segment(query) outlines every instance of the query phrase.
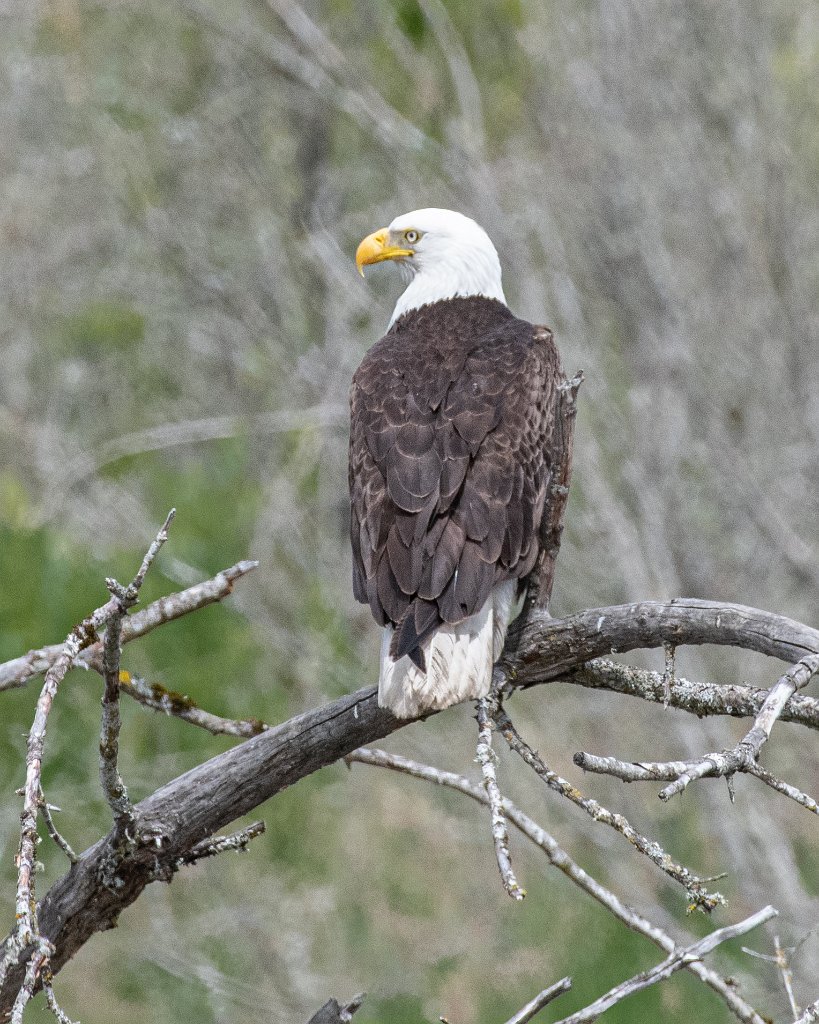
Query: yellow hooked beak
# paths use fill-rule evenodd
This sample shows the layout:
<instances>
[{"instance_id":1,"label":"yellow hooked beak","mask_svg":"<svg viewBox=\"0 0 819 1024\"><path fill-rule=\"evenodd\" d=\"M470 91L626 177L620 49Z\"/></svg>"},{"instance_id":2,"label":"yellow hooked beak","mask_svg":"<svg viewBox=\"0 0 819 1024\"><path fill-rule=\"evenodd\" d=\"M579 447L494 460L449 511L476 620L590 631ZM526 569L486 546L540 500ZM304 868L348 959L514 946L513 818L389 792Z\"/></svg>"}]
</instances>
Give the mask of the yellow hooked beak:
<instances>
[{"instance_id":1,"label":"yellow hooked beak","mask_svg":"<svg viewBox=\"0 0 819 1024\"><path fill-rule=\"evenodd\" d=\"M360 274L364 276L364 266L373 264L383 261L403 258L413 255L413 250L389 244L389 231L386 227L367 236L359 245L356 252L356 264Z\"/></svg>"}]
</instances>

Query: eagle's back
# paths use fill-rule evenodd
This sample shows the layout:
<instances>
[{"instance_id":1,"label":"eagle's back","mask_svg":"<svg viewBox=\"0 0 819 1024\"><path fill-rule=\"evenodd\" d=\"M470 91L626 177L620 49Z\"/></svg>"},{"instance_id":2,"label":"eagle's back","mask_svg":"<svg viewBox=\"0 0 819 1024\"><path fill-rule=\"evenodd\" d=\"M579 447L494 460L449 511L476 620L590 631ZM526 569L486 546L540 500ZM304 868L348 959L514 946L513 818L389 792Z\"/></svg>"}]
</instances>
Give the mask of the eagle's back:
<instances>
[{"instance_id":1,"label":"eagle's back","mask_svg":"<svg viewBox=\"0 0 819 1024\"><path fill-rule=\"evenodd\" d=\"M539 530L550 473L549 454L561 368L550 330L516 318L505 305L495 300L474 297L443 300L407 313L368 352L354 376L351 392L350 483L354 591L357 599L368 604L380 625L394 627L388 653L394 661L407 654L418 667L425 668L423 649L435 632L479 614L499 584L523 579L532 570L539 552Z\"/></svg>"}]
</instances>

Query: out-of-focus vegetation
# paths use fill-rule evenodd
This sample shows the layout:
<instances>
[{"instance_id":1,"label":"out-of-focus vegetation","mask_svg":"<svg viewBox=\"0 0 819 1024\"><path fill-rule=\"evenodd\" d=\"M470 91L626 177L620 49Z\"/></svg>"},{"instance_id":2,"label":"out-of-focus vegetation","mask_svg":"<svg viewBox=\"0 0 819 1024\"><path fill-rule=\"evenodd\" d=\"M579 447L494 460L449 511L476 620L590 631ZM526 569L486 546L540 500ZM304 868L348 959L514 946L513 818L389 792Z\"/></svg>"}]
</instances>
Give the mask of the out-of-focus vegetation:
<instances>
[{"instance_id":1,"label":"out-of-focus vegetation","mask_svg":"<svg viewBox=\"0 0 819 1024\"><path fill-rule=\"evenodd\" d=\"M314 0L177 0L3 0L0 20L0 659L58 639L104 597L104 575L128 579L169 506L179 507L171 538L145 588L145 601L247 556L262 562L225 608L211 608L127 648L124 665L223 714L278 720L375 679L377 628L351 597L346 508L346 395L351 372L386 322L400 285L389 270L358 280L351 255L359 238L406 210L434 204L465 210L486 227L501 253L508 299L519 314L554 327L568 368L585 367L572 492L554 610L679 595L733 600L815 620L819 540L819 312L819 14L815 7L768 0L614 3L607 0ZM499 1022L563 973L575 977L558 1017L658 958L519 844L513 850L530 896L520 907L501 894L484 814L418 782L335 766L300 784L263 808L269 830L245 858L222 857L146 894L111 933L96 937L58 978L62 1003L86 1024L131 1018L146 1022L303 1021L328 997L369 990L360 1023ZM647 790L589 778L586 784L703 874L727 869L725 923L771 900L782 912L775 929L789 945L817 921L816 819L742 778L731 806L723 783L706 783L665 807ZM571 752L581 748L652 760L720 748L743 724L699 721L596 693L550 686L514 699L532 739L572 779ZM71 843L80 850L108 828L95 766L100 680L74 672L50 719L45 785ZM504 785L628 902L659 915L671 932L706 928L630 849L535 790L509 757L500 758ZM227 742L126 705L122 770L135 798L223 747ZM12 923L17 798L35 689L1 694L3 914ZM725 1021L727 1011L695 979L681 975L610 1012L606 1021ZM464 773L472 769L474 726L465 707L396 734L390 747ZM819 792L819 746L812 737L778 725L766 763ZM769 685L778 673L773 662L702 654L680 656L682 674ZM768 1012L785 1012L775 970L734 947L716 958ZM794 962L797 992L815 999L816 936ZM46 842L41 891L64 867Z\"/></svg>"}]
</instances>

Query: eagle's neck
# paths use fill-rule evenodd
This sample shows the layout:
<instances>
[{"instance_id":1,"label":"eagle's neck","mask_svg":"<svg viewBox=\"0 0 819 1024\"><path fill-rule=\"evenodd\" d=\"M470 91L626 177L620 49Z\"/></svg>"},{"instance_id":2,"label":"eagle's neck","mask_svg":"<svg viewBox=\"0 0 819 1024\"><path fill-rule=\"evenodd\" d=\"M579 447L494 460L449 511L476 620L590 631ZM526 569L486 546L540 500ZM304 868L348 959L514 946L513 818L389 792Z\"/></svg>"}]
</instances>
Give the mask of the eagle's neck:
<instances>
[{"instance_id":1,"label":"eagle's neck","mask_svg":"<svg viewBox=\"0 0 819 1024\"><path fill-rule=\"evenodd\" d=\"M399 263L402 272L411 277L410 283L397 301L389 326L406 313L431 303L456 297L482 297L506 303L501 281L501 270L496 251L490 246L485 250L472 247L462 252L450 245L446 254L438 252L427 263L422 257L413 262L407 261Z\"/></svg>"}]
</instances>

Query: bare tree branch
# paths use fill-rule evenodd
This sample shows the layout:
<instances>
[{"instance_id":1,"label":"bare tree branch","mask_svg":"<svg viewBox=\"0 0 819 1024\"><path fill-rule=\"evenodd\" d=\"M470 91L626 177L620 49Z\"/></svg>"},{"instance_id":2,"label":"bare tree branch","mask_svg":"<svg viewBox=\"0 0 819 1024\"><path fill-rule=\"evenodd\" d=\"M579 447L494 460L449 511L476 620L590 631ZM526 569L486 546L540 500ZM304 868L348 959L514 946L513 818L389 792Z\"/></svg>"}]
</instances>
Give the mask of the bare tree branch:
<instances>
[{"instance_id":1,"label":"bare tree branch","mask_svg":"<svg viewBox=\"0 0 819 1024\"><path fill-rule=\"evenodd\" d=\"M815 1024L815 1022L819 1021L819 999L818 999L807 1007L800 1017L793 1024Z\"/></svg>"},{"instance_id":2,"label":"bare tree branch","mask_svg":"<svg viewBox=\"0 0 819 1024\"><path fill-rule=\"evenodd\" d=\"M267 730L271 727L257 719L233 720L216 715L201 708L188 696L170 690L158 684L150 684L145 680L128 672L122 671L119 678L120 690L144 706L157 712L183 720L214 735L228 735L240 738L249 738Z\"/></svg>"},{"instance_id":3,"label":"bare tree branch","mask_svg":"<svg viewBox=\"0 0 819 1024\"><path fill-rule=\"evenodd\" d=\"M55 948L51 968L56 973L95 932L112 926L124 908L132 904L151 881L171 879L182 856L230 822L321 766L332 763L363 743L387 734L405 724L377 706L376 692L372 687L296 717L257 736L187 772L135 806L137 847L120 858L116 830L81 854L71 871L53 884L37 909L41 934L47 935ZM0 990L0 1020L6 1019L24 978L20 967L9 969ZM104 881L111 858L117 860L118 887L107 886ZM14 940L7 939L3 949L6 953Z\"/></svg>"},{"instance_id":4,"label":"bare tree branch","mask_svg":"<svg viewBox=\"0 0 819 1024\"><path fill-rule=\"evenodd\" d=\"M699 764L701 761L655 762L624 762L612 757L602 757L583 752L579 752L574 755L574 763L584 770L599 774L606 774L626 782L676 780L689 770L692 764ZM819 813L819 804L811 797L789 784L777 778L754 761L744 766L737 768L737 772L746 773L754 776L774 790L783 794L814 813ZM724 763L721 759L724 755L714 754L708 756L714 759L715 768ZM712 774L716 775L731 774L714 770Z\"/></svg>"},{"instance_id":5,"label":"bare tree branch","mask_svg":"<svg viewBox=\"0 0 819 1024\"><path fill-rule=\"evenodd\" d=\"M597 801L584 795L579 789L550 769L539 754L522 739L505 711L499 708L495 716L496 724L512 750L518 754L552 790L565 797L595 820L607 825L626 838L638 851L646 856L666 874L684 887L691 903L699 909L709 912L726 902L721 893L710 893L705 886L705 881L674 861L666 851L655 840L650 840L636 830L623 815L611 812Z\"/></svg>"},{"instance_id":6,"label":"bare tree branch","mask_svg":"<svg viewBox=\"0 0 819 1024\"><path fill-rule=\"evenodd\" d=\"M120 837L128 824L133 824L133 813L116 767L117 737L119 729L118 700L119 695L118 680L119 640L122 617L137 600L144 579L161 546L167 539L167 531L176 511L171 510L157 536L150 546L132 583L125 589L111 580L107 581L112 598L75 628L67 639L61 654L48 670L36 708L34 721L28 737L23 812L21 816L21 837L17 860L18 872L15 928L4 947L0 968L0 987L12 967L25 963L24 954L31 947L23 981L12 1008L12 1021L17 1024L53 953L53 944L44 938L39 926L35 898L34 873L36 869L37 825L38 813L45 804L41 776L48 717L59 686L81 651L97 640L97 631L107 624L110 634L106 639L103 658L106 674L106 690L110 678L115 697L103 711L103 737L111 746L103 753L102 782L118 789L106 793L115 812L115 828Z\"/></svg>"},{"instance_id":7,"label":"bare tree branch","mask_svg":"<svg viewBox=\"0 0 819 1024\"><path fill-rule=\"evenodd\" d=\"M34 893L34 874L36 869L37 821L42 792L41 779L42 762L48 717L59 686L81 651L97 640L97 632L117 610L117 599L111 598L107 603L96 610L73 629L47 673L36 707L34 721L28 736L23 811L21 817L21 839L17 857L18 875L15 918L17 923L13 932L5 944L0 962L0 987L28 947L36 943L41 933L38 927ZM18 989L21 1005L15 1000L21 1016L27 999L26 988L28 977L27 972ZM48 955L42 946L34 950L29 963L44 962ZM36 967L34 982L39 975L39 967Z\"/></svg>"},{"instance_id":8,"label":"bare tree branch","mask_svg":"<svg viewBox=\"0 0 819 1024\"><path fill-rule=\"evenodd\" d=\"M687 761L625 763L613 757L601 757L582 752L574 755L575 764L587 771L612 775L624 781L670 780L670 784L660 791L659 798L666 800L683 791L691 782L704 777L729 777L738 772L753 773L762 747L769 737L773 725L796 690L805 686L819 669L819 654L806 656L784 673L770 691L756 716L753 727L735 747ZM784 785L766 773L763 779L781 792L785 792ZM800 802L807 806L815 805L814 801L800 793Z\"/></svg>"},{"instance_id":9,"label":"bare tree branch","mask_svg":"<svg viewBox=\"0 0 819 1024\"><path fill-rule=\"evenodd\" d=\"M109 926L152 880L171 877L175 861L185 852L288 785L364 745L405 725L377 707L374 687L346 697L265 731L167 784L135 807L138 847L119 867L126 884L115 893L100 883L100 868L112 851L112 834L83 853L70 873L54 883L39 907L40 929L57 948L51 966L55 972L97 931ZM819 632L794 621L754 609L711 602L684 600L663 603L652 602L592 610L557 620L536 614L521 632L517 646L507 654L504 664L516 674L512 684L528 686L562 677L582 663L616 648L626 650L642 646L661 646L663 642L733 644L793 662L819 650ZM218 596L205 595L202 585L155 603L123 623L123 642L229 592L233 579L221 573L205 589ZM0 1020L9 1012L24 977L18 970L9 970L0 991ZM234 569L234 579L253 566L244 562ZM59 648L49 663L65 656ZM2 950L8 955L10 939Z\"/></svg>"},{"instance_id":10,"label":"bare tree branch","mask_svg":"<svg viewBox=\"0 0 819 1024\"><path fill-rule=\"evenodd\" d=\"M62 1009L56 999L51 982L51 975L47 968L43 971L42 986L45 993L48 1007L51 1012L60 1024L75 1024Z\"/></svg>"},{"instance_id":11,"label":"bare tree branch","mask_svg":"<svg viewBox=\"0 0 819 1024\"><path fill-rule=\"evenodd\" d=\"M678 646L711 644L736 647L775 657L792 665L807 655L819 653L819 631L789 618L741 605L682 598L666 602L644 602L588 610L556 620L536 611L526 623L513 625L511 632L521 631L519 641L508 645L500 664L515 687L525 687L563 677L569 670L594 658L645 647L657 647L668 641Z\"/></svg>"},{"instance_id":12,"label":"bare tree branch","mask_svg":"<svg viewBox=\"0 0 819 1024\"><path fill-rule=\"evenodd\" d=\"M556 1024L591 1024L610 1008L627 997L669 977L689 963L700 960L722 943L745 934L775 916L777 912L773 907L767 906L739 923L715 931L684 949L676 950L662 962L650 970L637 975L615 987L587 1007L561 1020Z\"/></svg>"},{"instance_id":13,"label":"bare tree branch","mask_svg":"<svg viewBox=\"0 0 819 1024\"><path fill-rule=\"evenodd\" d=\"M27 1004L33 996L37 985L41 978L43 969L54 949L46 942L38 942L37 947L33 950L26 967L23 981L17 994L11 1012L11 1024L22 1024L24 1010Z\"/></svg>"},{"instance_id":14,"label":"bare tree branch","mask_svg":"<svg viewBox=\"0 0 819 1024\"><path fill-rule=\"evenodd\" d=\"M753 764L748 767L748 773L754 776L773 789L788 797L815 814L819 814L819 805L814 799L793 786L777 778L761 766L757 764Z\"/></svg>"},{"instance_id":15,"label":"bare tree branch","mask_svg":"<svg viewBox=\"0 0 819 1024\"><path fill-rule=\"evenodd\" d=\"M632 908L623 904L620 899L591 876L566 853L552 836L508 799L504 797L502 805L503 813L512 824L546 854L549 862L632 931L642 935L667 953L671 953L678 947L673 938ZM488 797L483 788L456 774L416 762L399 755L372 748L360 748L344 758L349 763L360 763L385 768L455 790L488 807ZM739 996L734 983L728 983L715 972L700 962L685 964L687 969L715 991L722 998L738 1019L746 1024L764 1024L763 1019Z\"/></svg>"},{"instance_id":16,"label":"bare tree branch","mask_svg":"<svg viewBox=\"0 0 819 1024\"><path fill-rule=\"evenodd\" d=\"M775 962L780 971L794 1021L796 1021L800 1015L800 1010L795 998L793 987L793 977L787 954L781 945L779 935L774 935Z\"/></svg>"},{"instance_id":17,"label":"bare tree branch","mask_svg":"<svg viewBox=\"0 0 819 1024\"><path fill-rule=\"evenodd\" d=\"M664 674L617 663L606 659L598 658L570 671L560 680L595 689L604 689L686 711L700 717L719 715L743 718L756 716L769 694L769 690L741 684L717 684L675 677L672 681L667 705ZM819 699L797 694L787 701L780 716L781 721L795 722L810 728L819 729Z\"/></svg>"},{"instance_id":18,"label":"bare tree branch","mask_svg":"<svg viewBox=\"0 0 819 1024\"><path fill-rule=\"evenodd\" d=\"M565 977L550 987L542 991L516 1013L506 1024L528 1024L538 1012L555 999L571 989L571 978Z\"/></svg>"},{"instance_id":19,"label":"bare tree branch","mask_svg":"<svg viewBox=\"0 0 819 1024\"><path fill-rule=\"evenodd\" d=\"M149 548L133 581L126 588L110 577L106 584L116 604L115 610L109 618L103 643L102 668L104 683L99 748L99 766L101 787L113 814L114 822L122 843L129 845L134 842L133 828L135 823L132 805L118 767L119 743L121 720L119 708L121 643L123 622L128 611L137 601L144 580L159 551L168 538L168 531L177 511L171 508L162 527Z\"/></svg>"},{"instance_id":20,"label":"bare tree branch","mask_svg":"<svg viewBox=\"0 0 819 1024\"><path fill-rule=\"evenodd\" d=\"M125 784L118 769L119 739L121 720L119 705L120 693L120 663L122 622L126 614L125 591L112 579L107 584L112 595L119 603L118 609L111 617L107 626L103 646L103 669L104 685L99 745L99 770L102 789L114 816L114 822L125 835L133 824L133 812Z\"/></svg>"},{"instance_id":21,"label":"bare tree branch","mask_svg":"<svg viewBox=\"0 0 819 1024\"><path fill-rule=\"evenodd\" d=\"M804 657L795 665L782 675L772 689L756 718L753 727L734 749L716 754L708 755L689 764L674 782L661 791L660 798L666 800L681 792L696 778L730 775L757 761L762 747L769 737L772 728L787 701L797 689L804 687L819 669L819 654L811 654Z\"/></svg>"},{"instance_id":22,"label":"bare tree branch","mask_svg":"<svg viewBox=\"0 0 819 1024\"><path fill-rule=\"evenodd\" d=\"M476 758L481 768L483 784L487 794L491 816L491 826L496 858L505 891L515 900L522 900L526 894L513 872L509 850L509 838L502 806L503 800L497 782L495 766L496 756L492 748L492 726L487 698L477 702L477 717L479 728L479 735L476 753Z\"/></svg>"},{"instance_id":23,"label":"bare tree branch","mask_svg":"<svg viewBox=\"0 0 819 1024\"><path fill-rule=\"evenodd\" d=\"M236 581L259 566L257 561L245 560L223 570L210 579L179 592L161 598L130 616L123 622L122 643L126 644L145 635L160 626L229 596ZM0 664L0 691L24 686L33 678L46 672L64 652L66 644L62 643L32 650L22 656ZM101 664L101 643L93 642L74 659L74 666L87 668Z\"/></svg>"},{"instance_id":24,"label":"bare tree branch","mask_svg":"<svg viewBox=\"0 0 819 1024\"><path fill-rule=\"evenodd\" d=\"M67 840L60 834L52 817L51 811L60 809L47 803L41 786L40 793L40 811L50 837L60 849L64 851L71 864L75 863L77 859L76 855Z\"/></svg>"},{"instance_id":25,"label":"bare tree branch","mask_svg":"<svg viewBox=\"0 0 819 1024\"><path fill-rule=\"evenodd\" d=\"M251 840L263 834L266 829L265 823L260 820L230 835L213 837L197 844L181 856L176 863L175 868L189 865L227 851L246 852Z\"/></svg>"}]
</instances>

